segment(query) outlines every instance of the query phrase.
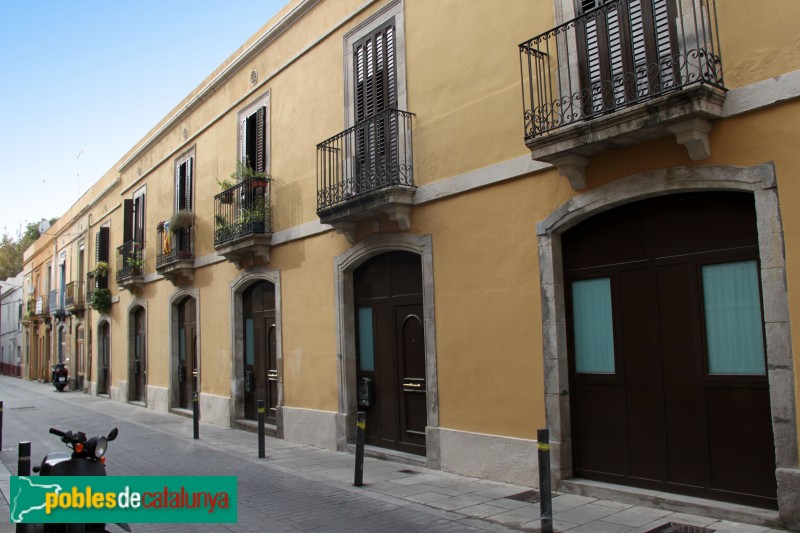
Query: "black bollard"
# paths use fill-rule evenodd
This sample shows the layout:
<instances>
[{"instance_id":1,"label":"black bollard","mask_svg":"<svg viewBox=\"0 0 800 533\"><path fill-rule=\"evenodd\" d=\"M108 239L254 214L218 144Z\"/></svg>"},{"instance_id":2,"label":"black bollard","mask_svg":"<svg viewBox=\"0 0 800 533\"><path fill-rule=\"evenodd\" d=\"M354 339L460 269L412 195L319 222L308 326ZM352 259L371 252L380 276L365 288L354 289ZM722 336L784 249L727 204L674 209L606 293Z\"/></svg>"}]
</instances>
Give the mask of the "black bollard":
<instances>
[{"instance_id":1,"label":"black bollard","mask_svg":"<svg viewBox=\"0 0 800 533\"><path fill-rule=\"evenodd\" d=\"M258 400L257 404L258 416L258 458L265 458L265 404L264 400Z\"/></svg>"},{"instance_id":2,"label":"black bollard","mask_svg":"<svg viewBox=\"0 0 800 533\"><path fill-rule=\"evenodd\" d=\"M354 486L360 487L363 483L363 469L364 457L365 435L365 426L366 412L357 412L356 450L355 463Z\"/></svg>"},{"instance_id":3,"label":"black bollard","mask_svg":"<svg viewBox=\"0 0 800 533\"><path fill-rule=\"evenodd\" d=\"M193 439L199 439L199 393L195 391L192 395L193 419Z\"/></svg>"},{"instance_id":4,"label":"black bollard","mask_svg":"<svg viewBox=\"0 0 800 533\"><path fill-rule=\"evenodd\" d=\"M30 441L25 441L23 442L19 442L18 449L18 461L17 476L31 476L31 445ZM26 533L31 530L28 524L18 524L16 526L16 533Z\"/></svg>"},{"instance_id":5,"label":"black bollard","mask_svg":"<svg viewBox=\"0 0 800 533\"><path fill-rule=\"evenodd\" d=\"M3 401L0 401L0 452L2 452L2 444L3 424Z\"/></svg>"},{"instance_id":6,"label":"black bollard","mask_svg":"<svg viewBox=\"0 0 800 533\"><path fill-rule=\"evenodd\" d=\"M31 445L30 441L24 441L19 443L18 452L18 465L17 476L31 476Z\"/></svg>"},{"instance_id":7,"label":"black bollard","mask_svg":"<svg viewBox=\"0 0 800 533\"><path fill-rule=\"evenodd\" d=\"M540 509L541 507L541 533L553 533L552 514L552 503L551 480L549 434L548 429L537 429L538 451L539 475Z\"/></svg>"}]
</instances>

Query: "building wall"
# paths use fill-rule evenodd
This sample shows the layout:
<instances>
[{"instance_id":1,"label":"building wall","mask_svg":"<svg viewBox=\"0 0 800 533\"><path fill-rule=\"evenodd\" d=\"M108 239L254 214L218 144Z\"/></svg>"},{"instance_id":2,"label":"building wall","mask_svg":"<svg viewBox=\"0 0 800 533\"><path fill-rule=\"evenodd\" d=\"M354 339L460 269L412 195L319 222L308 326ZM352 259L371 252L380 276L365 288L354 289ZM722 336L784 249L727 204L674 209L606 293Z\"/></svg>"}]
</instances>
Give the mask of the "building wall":
<instances>
[{"instance_id":1,"label":"building wall","mask_svg":"<svg viewBox=\"0 0 800 533\"><path fill-rule=\"evenodd\" d=\"M550 264L542 264L537 225L603 188L633 176L637 190L662 169L734 169L769 164L774 168L783 230L789 329L799 328L800 302L795 280L800 274L797 209L800 191L793 175L800 162L793 142L800 113L800 58L789 45L800 4L785 2L777 9L754 10L745 0L718 2L718 21L727 95L723 116L709 133L710 158L694 162L672 135L592 156L586 169L587 187L578 191L551 165L533 160L523 140L518 43L555 26L553 5L520 1L507 3L439 1L292 2L135 146L54 227L55 236L83 232L89 270L94 266L94 234L102 224L111 224L111 250L122 244L123 201L146 186L145 285L135 292L119 288L112 276L121 267L112 252L110 286L115 299L108 317L90 310L72 320L71 333L80 320L96 334L101 319L111 323L111 397L124 401L129 398L131 311L141 305L147 312L147 407L162 410L173 408L175 304L186 295L197 299L201 404L210 422L233 424L242 381L236 370L241 349L236 298L251 279L273 279L278 292L281 409L277 431L287 438L334 448L347 443L351 413L346 361L347 324L339 284L347 273L336 269L375 242L391 247L417 238L432 260L429 266L435 334L425 348L434 355L436 386L429 394L428 464L459 472L528 484L537 476L527 464L535 448L536 429L553 424L547 391L554 388L547 354L552 341L545 324L553 318L546 280L553 275ZM383 215L358 223L354 244L319 221L316 211L316 144L348 127L343 45L354 30L392 8L401 15L406 108L414 114L414 179L418 186L407 232ZM269 95L269 171L273 179L273 238L269 262L254 261L239 269L214 251L213 198L236 167L239 111ZM173 213L175 161L192 149L194 156L194 279L173 284L156 271L155 264L161 245L154 227ZM797 473L796 443L800 435L794 414L800 406L796 335L785 347L793 364L787 392L795 452L791 471ZM26 277L36 278L55 250L48 235L26 252ZM246 50L267 32L269 44L250 55ZM78 240L58 244L74 258ZM99 343L93 335L92 366L97 368ZM287 24L293 10L307 11Z\"/></svg>"}]
</instances>

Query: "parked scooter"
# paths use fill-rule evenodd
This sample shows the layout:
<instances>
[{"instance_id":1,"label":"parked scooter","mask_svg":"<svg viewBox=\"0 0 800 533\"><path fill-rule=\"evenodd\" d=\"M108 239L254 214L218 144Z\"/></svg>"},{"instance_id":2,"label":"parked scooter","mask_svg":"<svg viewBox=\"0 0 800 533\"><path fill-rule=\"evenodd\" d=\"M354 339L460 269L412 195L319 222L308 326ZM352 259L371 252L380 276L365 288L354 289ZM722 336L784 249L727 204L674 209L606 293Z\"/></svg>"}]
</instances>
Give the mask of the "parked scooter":
<instances>
[{"instance_id":1,"label":"parked scooter","mask_svg":"<svg viewBox=\"0 0 800 533\"><path fill-rule=\"evenodd\" d=\"M51 366L51 380L53 384L58 391L63 392L67 386L68 382L68 369L65 363L57 363Z\"/></svg>"},{"instance_id":2,"label":"parked scooter","mask_svg":"<svg viewBox=\"0 0 800 533\"><path fill-rule=\"evenodd\" d=\"M107 436L98 436L87 438L86 434L82 432L62 431L56 428L50 428L49 432L59 437L73 452L51 452L44 457L40 466L33 467L33 471L41 476L106 476L105 457L109 442L115 440L118 435L118 429L114 428ZM105 524L101 523L93 524L86 524L44 524L43 532L47 533L80 531L81 532L105 532ZM131 531L127 524L116 524L126 531Z\"/></svg>"}]
</instances>

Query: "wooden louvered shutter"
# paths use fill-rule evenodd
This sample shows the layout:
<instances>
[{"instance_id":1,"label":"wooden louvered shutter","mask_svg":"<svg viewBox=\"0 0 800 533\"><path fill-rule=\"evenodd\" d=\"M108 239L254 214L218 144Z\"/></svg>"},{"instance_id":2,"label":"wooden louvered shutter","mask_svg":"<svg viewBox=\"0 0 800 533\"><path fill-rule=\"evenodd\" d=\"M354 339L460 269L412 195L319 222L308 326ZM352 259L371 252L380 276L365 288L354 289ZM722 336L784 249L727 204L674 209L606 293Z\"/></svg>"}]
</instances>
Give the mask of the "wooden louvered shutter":
<instances>
[{"instance_id":1,"label":"wooden louvered shutter","mask_svg":"<svg viewBox=\"0 0 800 533\"><path fill-rule=\"evenodd\" d=\"M193 158L190 157L185 163L184 184L184 209L188 210L192 210L192 191L193 169Z\"/></svg>"},{"instance_id":2,"label":"wooden louvered shutter","mask_svg":"<svg viewBox=\"0 0 800 533\"><path fill-rule=\"evenodd\" d=\"M354 44L354 118L357 125L356 136L356 178L352 184L352 192L356 194L377 186L387 185L386 180L393 180L394 176L392 162L396 158L397 146L397 116L389 114L383 114L387 109L397 109L397 89L395 55L395 28L393 19Z\"/></svg>"},{"instance_id":3,"label":"wooden louvered shutter","mask_svg":"<svg viewBox=\"0 0 800 533\"><path fill-rule=\"evenodd\" d=\"M578 15L582 15L593 9L599 8L596 16L588 15L578 26L578 49L584 95L584 116L590 118L663 92L675 87L674 62L672 58L674 53L675 11L674 0L624 0L606 8L607 0L577 0Z\"/></svg>"},{"instance_id":4,"label":"wooden louvered shutter","mask_svg":"<svg viewBox=\"0 0 800 533\"><path fill-rule=\"evenodd\" d=\"M134 240L133 226L134 220L134 201L126 198L123 202L123 242L126 242L130 240Z\"/></svg>"},{"instance_id":5,"label":"wooden louvered shutter","mask_svg":"<svg viewBox=\"0 0 800 533\"><path fill-rule=\"evenodd\" d=\"M256 133L254 141L255 141L255 168L256 172L266 172L266 152L265 148L266 126L266 107L260 107L256 114Z\"/></svg>"},{"instance_id":6,"label":"wooden louvered shutter","mask_svg":"<svg viewBox=\"0 0 800 533\"><path fill-rule=\"evenodd\" d=\"M387 109L397 107L397 90L395 56L395 36L394 19L385 25L360 40L354 45L355 121L358 122L371 117Z\"/></svg>"},{"instance_id":7,"label":"wooden louvered shutter","mask_svg":"<svg viewBox=\"0 0 800 533\"><path fill-rule=\"evenodd\" d=\"M182 194L181 183L181 175L183 166L184 165L180 164L176 166L175 173L175 211L181 210L181 198Z\"/></svg>"},{"instance_id":8,"label":"wooden louvered shutter","mask_svg":"<svg viewBox=\"0 0 800 533\"><path fill-rule=\"evenodd\" d=\"M133 240L141 244L144 244L144 235L145 227L144 208L145 196L142 194L134 199L134 205L133 209L134 217L134 221Z\"/></svg>"}]
</instances>

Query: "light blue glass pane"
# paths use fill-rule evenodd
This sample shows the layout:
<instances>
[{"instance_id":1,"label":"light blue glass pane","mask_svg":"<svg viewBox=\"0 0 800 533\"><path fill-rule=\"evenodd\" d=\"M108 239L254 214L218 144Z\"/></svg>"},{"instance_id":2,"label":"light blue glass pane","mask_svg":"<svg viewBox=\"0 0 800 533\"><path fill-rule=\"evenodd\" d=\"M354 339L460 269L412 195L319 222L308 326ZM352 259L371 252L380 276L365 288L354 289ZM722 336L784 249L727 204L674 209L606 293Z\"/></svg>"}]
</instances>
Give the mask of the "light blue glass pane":
<instances>
[{"instance_id":1,"label":"light blue glass pane","mask_svg":"<svg viewBox=\"0 0 800 533\"><path fill-rule=\"evenodd\" d=\"M359 351L359 366L362 371L374 371L374 343L373 328L372 307L358 308Z\"/></svg>"},{"instance_id":2,"label":"light blue glass pane","mask_svg":"<svg viewBox=\"0 0 800 533\"><path fill-rule=\"evenodd\" d=\"M185 361L186 357L185 336L185 328L180 327L179 330L179 357L180 361Z\"/></svg>"},{"instance_id":3,"label":"light blue glass pane","mask_svg":"<svg viewBox=\"0 0 800 533\"><path fill-rule=\"evenodd\" d=\"M594 373L611 374L615 373L614 348L610 277L597 279L577 281L572 284L573 322L576 372L581 373Z\"/></svg>"},{"instance_id":4,"label":"light blue glass pane","mask_svg":"<svg viewBox=\"0 0 800 533\"><path fill-rule=\"evenodd\" d=\"M756 260L702 266L702 275L709 374L765 374L765 364L761 309L757 265Z\"/></svg>"},{"instance_id":5,"label":"light blue glass pane","mask_svg":"<svg viewBox=\"0 0 800 533\"><path fill-rule=\"evenodd\" d=\"M253 319L246 319L245 322L245 365L254 365L254 324Z\"/></svg>"}]
</instances>

